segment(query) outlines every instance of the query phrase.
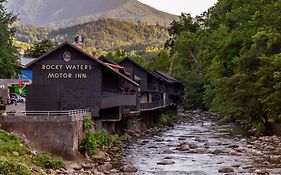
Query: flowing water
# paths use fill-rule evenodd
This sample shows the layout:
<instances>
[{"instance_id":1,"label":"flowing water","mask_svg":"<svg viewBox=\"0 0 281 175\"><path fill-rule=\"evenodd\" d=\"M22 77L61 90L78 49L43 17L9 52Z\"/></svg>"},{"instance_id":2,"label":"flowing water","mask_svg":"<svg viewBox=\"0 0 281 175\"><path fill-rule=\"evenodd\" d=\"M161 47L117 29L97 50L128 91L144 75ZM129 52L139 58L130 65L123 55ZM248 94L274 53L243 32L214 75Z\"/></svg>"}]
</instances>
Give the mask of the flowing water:
<instances>
[{"instance_id":1,"label":"flowing water","mask_svg":"<svg viewBox=\"0 0 281 175\"><path fill-rule=\"evenodd\" d=\"M184 174L199 175L211 175L222 174L218 171L223 167L227 167L235 171L228 174L255 174L259 173L270 174L281 174L280 168L275 167L273 168L267 167L262 163L266 161L264 156L262 155L255 156L246 152L240 151L236 151L238 147L240 148L249 147L253 147L241 136L241 132L237 132L236 128L232 126L219 126L205 118L197 115L196 119L178 124L172 129L144 141L144 144L135 144L130 146L129 151L129 160L138 170L137 175L147 175L151 174L160 175L180 175ZM194 148L186 151L180 151L178 146L183 143L188 143L192 148L192 144ZM174 164L168 165L159 165L158 163L164 160L169 160L174 162ZM235 150L231 148L236 148Z\"/></svg>"}]
</instances>

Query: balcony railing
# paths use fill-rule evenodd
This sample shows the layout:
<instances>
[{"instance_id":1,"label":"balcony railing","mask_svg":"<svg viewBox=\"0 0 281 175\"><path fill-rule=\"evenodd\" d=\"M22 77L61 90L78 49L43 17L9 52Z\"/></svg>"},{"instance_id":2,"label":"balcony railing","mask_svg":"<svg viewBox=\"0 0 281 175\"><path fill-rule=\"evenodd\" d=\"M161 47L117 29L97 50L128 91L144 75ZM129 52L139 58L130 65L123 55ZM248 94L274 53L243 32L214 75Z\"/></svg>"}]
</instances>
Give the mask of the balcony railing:
<instances>
[{"instance_id":1,"label":"balcony railing","mask_svg":"<svg viewBox=\"0 0 281 175\"><path fill-rule=\"evenodd\" d=\"M164 105L164 101L162 100L160 101L156 101L148 103L141 103L140 105L140 109L142 110L155 109L153 108L163 107Z\"/></svg>"},{"instance_id":2,"label":"balcony railing","mask_svg":"<svg viewBox=\"0 0 281 175\"><path fill-rule=\"evenodd\" d=\"M62 115L69 116L73 116L81 114L85 114L91 111L89 110L91 109L75 109L77 110L72 110L56 111L23 111L11 112L7 112L5 113L9 116L57 116Z\"/></svg>"},{"instance_id":3,"label":"balcony railing","mask_svg":"<svg viewBox=\"0 0 281 175\"><path fill-rule=\"evenodd\" d=\"M180 90L178 89L169 89L168 92L169 94L176 95L181 95L180 92Z\"/></svg>"},{"instance_id":4,"label":"balcony railing","mask_svg":"<svg viewBox=\"0 0 281 175\"><path fill-rule=\"evenodd\" d=\"M137 104L137 99L136 95L130 95L120 94L116 94L111 96L106 96L102 98L102 109L111 108L111 107L124 106L136 106Z\"/></svg>"}]
</instances>

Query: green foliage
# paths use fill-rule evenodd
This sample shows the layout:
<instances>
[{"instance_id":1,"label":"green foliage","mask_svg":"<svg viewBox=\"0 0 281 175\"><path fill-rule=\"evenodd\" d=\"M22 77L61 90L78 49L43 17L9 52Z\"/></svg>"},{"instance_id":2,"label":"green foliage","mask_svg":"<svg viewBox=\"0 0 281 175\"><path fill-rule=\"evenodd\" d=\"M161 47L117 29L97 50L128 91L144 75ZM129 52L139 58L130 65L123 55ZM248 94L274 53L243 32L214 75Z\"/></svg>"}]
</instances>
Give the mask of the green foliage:
<instances>
[{"instance_id":1,"label":"green foliage","mask_svg":"<svg viewBox=\"0 0 281 175\"><path fill-rule=\"evenodd\" d=\"M93 124L92 118L88 116L84 116L83 121L83 128L84 130L88 130L92 128Z\"/></svg>"},{"instance_id":2,"label":"green foliage","mask_svg":"<svg viewBox=\"0 0 281 175\"><path fill-rule=\"evenodd\" d=\"M85 136L82 140L80 144L80 150L82 153L86 153L90 155L94 155L97 149L101 149L105 147L110 146L112 143L112 139L108 134L103 131L94 133L90 131L86 132Z\"/></svg>"},{"instance_id":3,"label":"green foliage","mask_svg":"<svg viewBox=\"0 0 281 175\"><path fill-rule=\"evenodd\" d=\"M10 134L4 131L0 130L0 175L27 175L32 174L29 168L27 167L35 166L39 166L45 168L59 168L63 167L63 161L60 159L53 159L50 154L46 153L39 154L34 156L29 154L31 151L26 147L23 145L21 140L16 136L12 134Z\"/></svg>"},{"instance_id":4,"label":"green foliage","mask_svg":"<svg viewBox=\"0 0 281 175\"><path fill-rule=\"evenodd\" d=\"M199 75L192 72L188 74L187 74L185 78L182 81L185 85L187 87L185 90L184 102L184 106L188 108L204 108L205 106L203 100L204 93L205 91L204 87L205 83L204 77Z\"/></svg>"},{"instance_id":5,"label":"green foliage","mask_svg":"<svg viewBox=\"0 0 281 175\"><path fill-rule=\"evenodd\" d=\"M19 138L12 134L10 134L4 131L0 130L0 155L6 154L10 154L14 152L18 152L21 155L23 155L27 153L28 151L28 149L22 146L21 141Z\"/></svg>"},{"instance_id":6,"label":"green foliage","mask_svg":"<svg viewBox=\"0 0 281 175\"><path fill-rule=\"evenodd\" d=\"M27 50L26 51L25 56L34 58L38 58L39 57L43 54L47 52L52 48L57 45L56 43L49 40L44 40L35 44L30 48Z\"/></svg>"},{"instance_id":7,"label":"green foliage","mask_svg":"<svg viewBox=\"0 0 281 175\"><path fill-rule=\"evenodd\" d=\"M176 120L176 116L172 114L161 114L156 120L156 126L160 127L165 125L170 124Z\"/></svg>"},{"instance_id":8,"label":"green foliage","mask_svg":"<svg viewBox=\"0 0 281 175\"><path fill-rule=\"evenodd\" d=\"M117 139L121 142L126 141L131 141L132 137L133 136L131 136L127 133L125 133L122 135Z\"/></svg>"},{"instance_id":9,"label":"green foliage","mask_svg":"<svg viewBox=\"0 0 281 175\"><path fill-rule=\"evenodd\" d=\"M60 159L54 159L51 154L47 153L41 153L37 155L33 158L33 163L38 166L44 167L45 168L58 169L63 167L64 165L63 160L59 158Z\"/></svg>"},{"instance_id":10,"label":"green foliage","mask_svg":"<svg viewBox=\"0 0 281 175\"><path fill-rule=\"evenodd\" d=\"M5 4L6 0L0 0L0 43L1 41L0 48L0 78L12 78L17 77L19 64L18 57L18 53L15 46L14 46L12 37L14 36L14 29L10 26L18 19L12 13L8 13L4 7L4 2Z\"/></svg>"},{"instance_id":11,"label":"green foliage","mask_svg":"<svg viewBox=\"0 0 281 175\"><path fill-rule=\"evenodd\" d=\"M0 159L0 175L32 175L31 171L24 165L19 163L14 162L6 160Z\"/></svg>"},{"instance_id":12,"label":"green foliage","mask_svg":"<svg viewBox=\"0 0 281 175\"><path fill-rule=\"evenodd\" d=\"M58 169L64 167L64 164L62 159L57 159L53 158L51 154L47 153L41 153L37 155L33 158L33 163L38 166L46 168L54 169Z\"/></svg>"},{"instance_id":13,"label":"green foliage","mask_svg":"<svg viewBox=\"0 0 281 175\"><path fill-rule=\"evenodd\" d=\"M281 18L276 18L280 15L277 9L281 7L281 2L272 0L262 1L264 0L248 1L242 1L238 0L232 1L224 0L220 0L217 4L202 15L191 20L188 15L182 15L178 21L174 21L169 30L172 37L168 44L170 48L172 61L170 71L175 77L186 83L186 100L187 106L196 107L201 107L204 105L212 111L220 112L224 117L223 122L238 120L256 125L260 128L264 127L267 133L271 133L271 123L280 121L281 113L280 101L281 97L281 75L280 71L281 67L280 61L281 46L281 27L280 29Z\"/></svg>"}]
</instances>

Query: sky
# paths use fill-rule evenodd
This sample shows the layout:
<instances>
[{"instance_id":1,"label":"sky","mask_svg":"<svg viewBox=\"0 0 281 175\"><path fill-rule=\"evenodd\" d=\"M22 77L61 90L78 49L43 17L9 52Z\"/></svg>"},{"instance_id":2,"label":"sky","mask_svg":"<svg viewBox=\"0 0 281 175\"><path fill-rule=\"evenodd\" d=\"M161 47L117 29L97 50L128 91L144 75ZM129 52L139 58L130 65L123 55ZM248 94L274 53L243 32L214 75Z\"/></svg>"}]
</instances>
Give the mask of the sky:
<instances>
[{"instance_id":1,"label":"sky","mask_svg":"<svg viewBox=\"0 0 281 175\"><path fill-rule=\"evenodd\" d=\"M179 15L183 12L185 13L189 13L194 17L197 15L199 15L215 4L218 1L216 0L137 0L141 2L157 9L163 11L177 15Z\"/></svg>"}]
</instances>

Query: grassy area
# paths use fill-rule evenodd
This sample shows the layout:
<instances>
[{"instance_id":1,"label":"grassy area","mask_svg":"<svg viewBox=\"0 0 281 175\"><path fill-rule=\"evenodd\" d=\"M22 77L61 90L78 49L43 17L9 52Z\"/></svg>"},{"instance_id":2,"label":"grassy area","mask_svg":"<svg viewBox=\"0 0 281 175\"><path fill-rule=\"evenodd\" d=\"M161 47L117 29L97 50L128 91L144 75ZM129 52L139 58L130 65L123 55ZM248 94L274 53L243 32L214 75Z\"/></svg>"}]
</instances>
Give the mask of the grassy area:
<instances>
[{"instance_id":1,"label":"grassy area","mask_svg":"<svg viewBox=\"0 0 281 175\"><path fill-rule=\"evenodd\" d=\"M31 170L35 167L46 168L52 168L54 169L63 167L63 161L60 159L56 159L52 158L50 154L46 154L46 153L36 155L32 154L31 150L24 146L22 143L21 139L14 135L6 132L2 130L0 130L0 175L24 175L41 174L43 173L34 172Z\"/></svg>"}]
</instances>

